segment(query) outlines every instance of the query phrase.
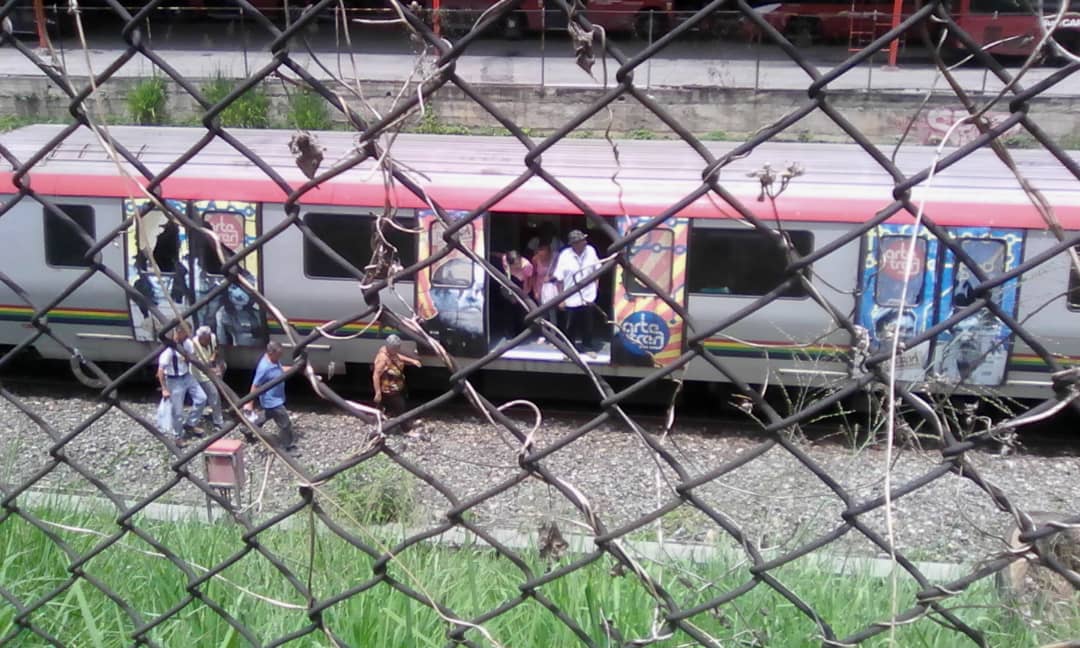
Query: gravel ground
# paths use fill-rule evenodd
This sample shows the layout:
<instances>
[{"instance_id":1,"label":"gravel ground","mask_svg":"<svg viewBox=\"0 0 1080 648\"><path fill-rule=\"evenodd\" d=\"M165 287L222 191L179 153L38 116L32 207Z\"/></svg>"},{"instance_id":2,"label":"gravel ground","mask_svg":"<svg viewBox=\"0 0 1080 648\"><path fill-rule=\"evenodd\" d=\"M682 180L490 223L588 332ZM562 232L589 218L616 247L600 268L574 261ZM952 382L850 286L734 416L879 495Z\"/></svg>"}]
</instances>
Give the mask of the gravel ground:
<instances>
[{"instance_id":1,"label":"gravel ground","mask_svg":"<svg viewBox=\"0 0 1080 648\"><path fill-rule=\"evenodd\" d=\"M739 468L693 490L703 502L741 528L750 540L764 547L794 548L841 526L842 500L786 449L776 446ZM433 522L454 506L520 476L516 448L509 445L510 438L473 414L450 413L427 419L413 436L390 436L386 447L457 495L456 504L405 470L384 464L383 474L396 486L409 485L419 503L414 526ZM605 425L549 455L542 465L583 495L607 530L617 529L671 500L677 478L671 469L658 470L656 459L636 434L616 425ZM15 390L18 399L64 436L89 419L94 422L63 450L115 492L131 498L145 497L173 480L170 452L125 414L82 397L59 398ZM895 502L894 531L898 548L917 561L976 562L1003 549L1000 538L1010 521L973 482L950 473ZM1080 502L1080 458L1075 447L1047 456L1016 454L1005 457L973 451L968 458L983 479L1001 489L1020 509L1077 513ZM469 520L485 528L534 532L541 521L555 517L565 533L585 533L586 518L558 491L531 477L469 509ZM298 461L312 476L338 465L363 447L371 427L321 408L293 412L301 437ZM691 478L758 448L762 438L731 431L732 422L681 425L663 443ZM0 399L0 482L6 488L32 478L50 465L50 437L9 401ZM884 448L872 447L854 451L839 444L801 442L798 446L858 503L881 496L887 463ZM299 478L279 459L266 468L270 454L263 447L247 447L247 503L263 492L256 515L262 519L296 501ZM664 538L692 542L722 539L726 532L700 511L685 504L663 516ZM890 479L895 488L932 471L941 463L938 452L906 449L894 452ZM58 465L39 478L35 488L96 492L95 486L68 466ZM562 439L586 419L568 415L547 418L535 436L540 449ZM885 555L854 529L829 545L830 554ZM161 500L203 505L203 493L182 479ZM859 517L870 527L885 535L884 516L880 510ZM157 401L146 400L130 404L151 421ZM348 492L338 476L326 486L326 493ZM657 537L655 525L634 531L638 538ZM371 480L373 472L364 463L347 473L364 472ZM201 462L193 464L201 475Z\"/></svg>"}]
</instances>

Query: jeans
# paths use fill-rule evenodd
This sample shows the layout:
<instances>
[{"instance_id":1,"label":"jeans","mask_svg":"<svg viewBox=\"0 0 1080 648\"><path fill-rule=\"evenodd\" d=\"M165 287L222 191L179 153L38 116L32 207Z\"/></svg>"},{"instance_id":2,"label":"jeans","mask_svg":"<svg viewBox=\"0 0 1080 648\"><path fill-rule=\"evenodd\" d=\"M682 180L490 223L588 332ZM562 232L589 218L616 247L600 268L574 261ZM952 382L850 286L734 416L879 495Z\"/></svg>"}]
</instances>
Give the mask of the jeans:
<instances>
[{"instance_id":1,"label":"jeans","mask_svg":"<svg viewBox=\"0 0 1080 648\"><path fill-rule=\"evenodd\" d=\"M210 380L205 381L200 381L199 385L203 391L206 397L206 402L210 409L213 424L219 428L224 426L220 393L217 388Z\"/></svg>"},{"instance_id":2,"label":"jeans","mask_svg":"<svg viewBox=\"0 0 1080 648\"><path fill-rule=\"evenodd\" d=\"M185 426L183 420L183 410L186 397L190 394L193 407L188 416L186 426L193 427L201 420L204 407L208 398L192 374L188 373L178 377L166 376L166 386L170 393L170 402L172 407L173 433L175 437L181 437Z\"/></svg>"}]
</instances>

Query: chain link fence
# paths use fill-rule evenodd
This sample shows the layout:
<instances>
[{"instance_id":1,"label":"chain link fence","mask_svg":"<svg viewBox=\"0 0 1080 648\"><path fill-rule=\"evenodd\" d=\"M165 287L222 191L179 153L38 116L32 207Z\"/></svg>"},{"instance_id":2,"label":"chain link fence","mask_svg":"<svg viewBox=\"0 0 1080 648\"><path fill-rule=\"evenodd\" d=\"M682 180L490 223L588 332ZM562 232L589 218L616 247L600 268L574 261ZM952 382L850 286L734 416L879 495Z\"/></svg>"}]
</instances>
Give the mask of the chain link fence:
<instances>
[{"instance_id":1,"label":"chain link fence","mask_svg":"<svg viewBox=\"0 0 1080 648\"><path fill-rule=\"evenodd\" d=\"M533 137L455 69L484 30L496 29L522 7L506 0L492 4L449 40L434 33L431 10L393 2L378 16L418 48L417 68L388 109L372 110L359 80L322 81L295 54L310 53L304 27L339 15L333 0L277 11L238 0L229 7L271 38L272 60L212 100L149 45L144 25L165 3L126 7L110 0L102 11L127 45L109 67L77 81L44 50L13 37L9 22L0 42L32 62L70 102L70 120L39 142L0 138L7 176L0 221L24 218L25 207L80 236L74 253L86 266L65 286L22 285L15 265L0 263L0 280L22 314L16 340L8 328L0 367L12 365L34 347L61 349L81 381L95 389L94 409L81 422L58 428L40 401L7 386L0 393L45 441L45 455L25 459L32 469L2 482L0 529L8 543L0 564L0 645L524 645L512 628L526 608L543 617L525 632L588 646L768 645L763 629L785 616L803 621L809 643L836 646L913 639L906 629L931 624L949 629L948 645L994 643L983 623L953 601L996 575L1039 572L1044 588L1073 603L1080 580L1076 535L1080 514L1032 514L980 474L970 455L1076 403L1078 374L1000 298L1001 292L1056 259L1078 264L1073 249L1080 237L1058 218L1060 192L1045 195L1001 141L1018 127L1032 137L1070 183L1080 178L1075 160L1028 115L1032 102L1080 69L1080 60L1052 37L1068 8L1038 21L1033 53L1019 70L1009 71L956 23L947 3L925 2L828 71L819 69L760 12L745 2L715 1L664 26L664 36L630 56L576 4L555 0L545 10L567 22L568 55L606 84L594 103L546 138ZM201 357L189 358L222 393L237 421L191 444L179 444L142 408L120 394L175 343L172 332L236 289L250 296L296 361L284 375L299 377L354 430L357 447L335 466L313 472L241 413L276 384L237 394ZM685 340L674 357L640 372L628 388L616 383L547 317L576 295L572 284L540 305L476 241L488 210L531 182L565 199L608 244L579 286L615 273L685 324ZM641 87L636 74L674 41L719 21L749 25L807 74L806 100L785 117L717 156ZM829 117L893 183L878 198L892 202L854 222L833 243L808 251L776 221L732 192L724 174L737 162L813 113ZM681 161L692 160L701 184L663 211L620 228L543 161L583 123L626 97L644 105L685 144ZM871 345L857 314L822 294L820 268L845 245L864 240L891 218L921 224L907 230L900 312L902 318L916 245L939 245L974 277L965 306L891 344ZM829 86L898 39L927 51L947 89L968 113L957 125L979 130L965 145L928 154L924 168L907 174L830 104ZM780 251L787 265L778 284L729 317L693 311L670 286L634 263L632 251L705 195ZM728 357L708 351L708 341L794 289L804 291L850 342L839 356L848 375L784 411ZM1038 402L1011 403L1010 415L987 419L928 395L929 382L906 380L897 360L974 316L998 323L1054 376ZM438 92L453 86L506 130L525 171L462 214L429 191L425 168L411 168L397 156L399 131L420 121ZM987 271L977 250L952 235L919 191L980 149L993 152L1034 208L1054 243L1003 271ZM946 580L932 577L893 542L891 529L866 522L873 513L891 520L897 500L946 479L965 480L1017 523L1011 545ZM786 453L830 490L843 507L832 531L771 554L701 490L769 453ZM881 497L862 498L840 484L800 438L807 425L862 393L877 394L886 452L914 431L937 452L937 464L910 480L885 484ZM325 364L319 376L313 359L330 344L374 330L380 340L392 329L450 370L443 394L395 417L339 393ZM512 303L527 328L478 353L464 353L428 327L422 309L392 294L454 257L471 261ZM393 432L459 398L502 439L516 474L479 492L458 493L390 442ZM95 106L121 64L141 56L201 105L203 111L182 155L149 163ZM592 390L596 416L556 441L538 438L542 409L529 401L495 404L473 383L482 370L541 334ZM657 504L650 513L615 527L557 467L558 458L604 423L620 424L655 461ZM348 155L329 163L316 133L293 133L290 159L310 181L295 183L282 174L282 151L270 152L221 122L223 114L266 81L280 79L325 101L353 130ZM233 153L279 190L280 222L235 239L169 193L185 166L213 147ZM670 445L684 368L691 362L707 362L757 422L751 449L695 470ZM245 265L292 232L351 278L353 315L304 325ZM895 565L888 578L866 586L885 612L837 627L824 603L787 582L784 570L822 554L846 534L862 535ZM96 232L33 179L40 164L53 163L67 139L86 134L129 188L120 226ZM343 502L348 492L330 487L378 460L440 492L446 504L435 524L398 536L356 521ZM387 207L359 236L371 236L371 261L358 264L301 215L322 189L353 168L383 180ZM244 434L288 468L295 491L290 504L268 517L235 502L203 465L219 440ZM107 416L125 416L144 441L169 452L160 486L134 500L96 474L80 442ZM157 225L199 233L224 279L197 295L147 293L106 256L121 244L141 255L140 275L162 281L178 269L158 267L148 217ZM154 339L136 351L89 358L87 340L72 334L66 299L92 286L107 286L131 302ZM734 547L718 575L705 567L663 565L628 550L628 542L680 508L693 510ZM579 514L585 540L579 544L549 519L529 543L515 545L469 517L471 510L535 481ZM163 523L150 512L187 488L231 512L224 525L200 525L181 542L174 522ZM73 519L58 500L33 499L58 473L79 477L111 505L110 514ZM942 53L949 44L1006 86L998 97L976 99L955 81ZM647 431L626 405L639 391L660 385L673 395L662 432ZM804 169L757 169L761 203L780 205ZM730 628L740 600L767 590L776 606L737 632ZM27 553L60 562L60 574L28 580L16 565ZM637 584L622 603L593 580L579 600L570 593L600 566L600 581ZM427 207L428 221L398 221L389 195L405 195ZM1030 87L1021 78L1048 54L1065 62L1059 69ZM298 615L289 622L257 624L244 610L262 605ZM507 565L498 585L476 582L485 560ZM472 541L441 554L430 540L456 531ZM453 606L450 593L487 588L500 594ZM379 620L358 631L351 616L369 607ZM244 564L270 565L270 577L243 579ZM169 587L173 595L133 602L134 593ZM606 138L603 150L619 168L620 143ZM621 615L635 605L644 621L636 628ZM86 43L78 5L67 14ZM403 253L432 231L416 259ZM532 412L535 424L510 414L515 407ZM197 554L191 545L211 536L217 540ZM13 16L20 3L7 1L0 16ZM989 109L1009 111L1005 119L986 120ZM115 560L133 565L118 578ZM1063 276L1058 299L1070 299Z\"/></svg>"}]
</instances>

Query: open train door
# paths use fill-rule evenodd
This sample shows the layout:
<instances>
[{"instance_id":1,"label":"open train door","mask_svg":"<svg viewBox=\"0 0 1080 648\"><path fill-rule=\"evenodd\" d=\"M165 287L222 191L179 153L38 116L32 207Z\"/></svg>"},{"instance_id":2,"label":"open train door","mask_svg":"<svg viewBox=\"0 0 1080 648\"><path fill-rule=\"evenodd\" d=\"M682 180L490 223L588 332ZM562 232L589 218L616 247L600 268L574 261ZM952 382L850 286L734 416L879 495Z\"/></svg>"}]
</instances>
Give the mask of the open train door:
<instances>
[{"instance_id":1,"label":"open train door","mask_svg":"<svg viewBox=\"0 0 1080 648\"><path fill-rule=\"evenodd\" d=\"M904 342L920 334L933 324L936 300L938 241L923 228L914 238L914 225L885 224L875 228L866 235L857 322L869 332L871 354L890 349L895 334ZM895 378L904 381L919 381L925 378L930 357L931 340L902 352L896 361Z\"/></svg>"},{"instance_id":2,"label":"open train door","mask_svg":"<svg viewBox=\"0 0 1080 648\"><path fill-rule=\"evenodd\" d=\"M612 344L613 362L618 365L645 366L663 366L672 362L681 355L684 335L684 322L668 302L620 267L616 268L613 311L616 328ZM671 301L681 305L685 304L686 257L689 219L673 217L633 242L629 251L629 262L660 287ZM623 217L618 220L619 232L625 234L651 219L644 217Z\"/></svg>"},{"instance_id":3,"label":"open train door","mask_svg":"<svg viewBox=\"0 0 1080 648\"><path fill-rule=\"evenodd\" d=\"M190 294L187 269L181 260L188 257L188 242L184 231L159 208L149 206L150 199L124 199L123 204L123 217L134 221L125 234L125 271L127 283L144 299L138 300L129 297L128 302L133 338L138 341L154 342L163 325L150 313L149 304L155 307L168 319L175 317L174 306L180 309L195 303ZM165 205L167 209L186 215L187 202L167 199Z\"/></svg>"},{"instance_id":4,"label":"open train door","mask_svg":"<svg viewBox=\"0 0 1080 648\"><path fill-rule=\"evenodd\" d=\"M996 386L1003 383L1012 347L1012 330L985 307L938 335L934 346L933 372L948 382L982 386ZM950 234L958 241L961 248L982 270L990 280L1017 267L1022 260L1024 237L1023 230L976 227L950 229ZM959 262L952 250L946 250L940 272L941 278L937 322L943 321L975 302L974 288L980 282L967 265ZM1017 309L1019 279L1013 279L992 289L989 296L1007 315L1016 316Z\"/></svg>"},{"instance_id":5,"label":"open train door","mask_svg":"<svg viewBox=\"0 0 1080 648\"><path fill-rule=\"evenodd\" d=\"M426 332L439 342L451 355L467 357L482 357L487 351L486 274L482 266L474 262L460 250L456 249L418 274L416 291L417 311ZM421 232L418 249L418 259L426 259L439 253L447 246L444 237L446 226L431 210L418 210L417 215ZM480 215L457 232L458 241L480 258L484 258L484 215ZM451 223L457 223L468 216L468 211L448 211L447 215Z\"/></svg>"}]
</instances>

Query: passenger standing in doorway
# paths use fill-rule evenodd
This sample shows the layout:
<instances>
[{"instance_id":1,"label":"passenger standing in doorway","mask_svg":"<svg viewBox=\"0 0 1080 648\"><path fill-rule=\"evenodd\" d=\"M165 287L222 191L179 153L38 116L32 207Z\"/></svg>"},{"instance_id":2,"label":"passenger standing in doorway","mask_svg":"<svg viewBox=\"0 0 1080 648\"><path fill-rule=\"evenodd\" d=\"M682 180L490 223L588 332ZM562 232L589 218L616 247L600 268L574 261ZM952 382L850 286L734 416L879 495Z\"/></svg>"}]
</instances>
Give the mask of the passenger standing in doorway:
<instances>
[{"instance_id":1,"label":"passenger standing in doorway","mask_svg":"<svg viewBox=\"0 0 1080 648\"><path fill-rule=\"evenodd\" d=\"M531 238L526 245L526 249L534 255L539 251L544 248L548 250L552 259L556 257L562 249L563 245L562 241L558 238L555 226L550 222L545 221L540 225L537 235Z\"/></svg>"},{"instance_id":2,"label":"passenger standing in doorway","mask_svg":"<svg viewBox=\"0 0 1080 648\"><path fill-rule=\"evenodd\" d=\"M511 250L502 257L502 264L504 272L509 275L514 283L527 295L531 293L535 276L535 271L533 265L519 253L515 250ZM525 312L522 307L512 295L507 295L507 300L511 315L510 320L513 325L511 336L517 335L524 327L524 318Z\"/></svg>"},{"instance_id":3,"label":"passenger standing in doorway","mask_svg":"<svg viewBox=\"0 0 1080 648\"><path fill-rule=\"evenodd\" d=\"M555 238L555 229L548 221L541 225L538 236L534 237L528 242L527 247L533 254L531 261L534 269L534 278L532 286L532 295L538 304L543 304L554 298L559 292L556 281L552 275L556 259L562 243ZM545 312L544 318L558 326L558 310L553 308Z\"/></svg>"},{"instance_id":4,"label":"passenger standing in doorway","mask_svg":"<svg viewBox=\"0 0 1080 648\"><path fill-rule=\"evenodd\" d=\"M181 322L174 331L173 336L175 347L166 348L159 357L157 374L163 397L169 398L172 410L173 436L179 445L194 436L202 436L196 428L202 417L203 409L206 403L206 396L193 374L187 358L193 357L195 352L186 323ZM184 424L183 409L188 394L192 401L192 408Z\"/></svg>"},{"instance_id":5,"label":"passenger standing in doorway","mask_svg":"<svg viewBox=\"0 0 1080 648\"><path fill-rule=\"evenodd\" d=\"M578 289L566 297L562 304L566 314L565 330L568 337L578 351L595 357L596 349L593 343L592 322L594 315L592 311L597 295L597 281L593 280L583 284L586 277L597 269L599 261L596 251L587 241L586 235L579 230L573 230L568 235L569 247L561 251L556 262L553 276L558 283L560 291ZM579 335L581 339L580 345L578 341Z\"/></svg>"},{"instance_id":6,"label":"passenger standing in doorway","mask_svg":"<svg viewBox=\"0 0 1080 648\"><path fill-rule=\"evenodd\" d=\"M402 341L399 336L392 334L386 338L385 344L376 355L373 368L373 379L374 399L377 404L381 405L384 413L389 418L394 418L406 412L404 364L421 367L421 360L400 354ZM402 430L408 432L408 425L402 425Z\"/></svg>"},{"instance_id":7,"label":"passenger standing in doorway","mask_svg":"<svg viewBox=\"0 0 1080 648\"><path fill-rule=\"evenodd\" d=\"M285 407L285 384L283 380L259 394L258 399L264 411L264 415L252 422L261 427L267 419L273 419L278 429L280 445L288 452L295 451L295 446L291 419ZM266 352L259 360L249 393L255 393L261 386L269 384L285 374L291 367L282 365L280 361L283 351L281 344L272 340L266 347ZM254 400L244 404L244 410L254 411Z\"/></svg>"},{"instance_id":8,"label":"passenger standing in doorway","mask_svg":"<svg viewBox=\"0 0 1080 648\"><path fill-rule=\"evenodd\" d=\"M209 327L204 325L198 328L193 343L196 357L207 366L216 376L221 377L223 372L217 339ZM224 427L220 393L209 376L197 367L192 366L191 370L204 393L211 412L211 418L215 432L221 432Z\"/></svg>"}]
</instances>

